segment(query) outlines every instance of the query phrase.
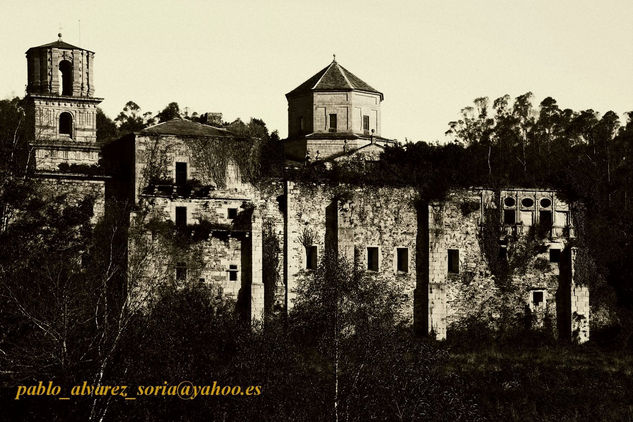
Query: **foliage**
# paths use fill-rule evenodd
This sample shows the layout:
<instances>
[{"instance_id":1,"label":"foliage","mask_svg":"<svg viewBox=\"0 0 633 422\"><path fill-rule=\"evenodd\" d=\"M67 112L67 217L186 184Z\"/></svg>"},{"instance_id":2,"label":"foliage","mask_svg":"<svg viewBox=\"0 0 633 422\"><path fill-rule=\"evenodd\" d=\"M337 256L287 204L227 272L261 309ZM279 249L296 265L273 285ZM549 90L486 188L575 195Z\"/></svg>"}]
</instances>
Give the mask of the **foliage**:
<instances>
[{"instance_id":1,"label":"foliage","mask_svg":"<svg viewBox=\"0 0 633 422\"><path fill-rule=\"evenodd\" d=\"M180 117L180 109L178 103L174 102L170 102L162 111L157 114L157 118L159 119L159 123L165 122L171 120L175 118Z\"/></svg>"},{"instance_id":2,"label":"foliage","mask_svg":"<svg viewBox=\"0 0 633 422\"><path fill-rule=\"evenodd\" d=\"M486 99L475 99L475 107L462 110L462 119L452 123L449 132L472 158L472 165L481 176L487 173L489 187L512 186L526 186L549 187L556 189L569 201L580 201L585 207L581 220L575 221L581 248L585 246L596 265L594 280L605 280L614 289L619 299L621 317L628 320L633 299L633 284L629 276L633 271L633 262L626 257L633 255L633 209L631 205L633 166L631 159L633 140L633 112L626 113L626 123L622 126L617 115L610 111L601 116L593 110L574 111L569 109L562 110L551 97L544 99L536 109L531 106L531 93L515 98L513 105L507 95L493 102L494 116L490 117ZM600 290L605 287L594 284L593 288Z\"/></svg>"},{"instance_id":3,"label":"foliage","mask_svg":"<svg viewBox=\"0 0 633 422\"><path fill-rule=\"evenodd\" d=\"M263 256L262 257L262 276L265 294L265 315L271 315L273 311L280 311L277 306L276 298L281 279L279 269L281 262L281 256L280 240L275 231L274 225L270 221L266 221L263 226L262 233L263 238L262 241Z\"/></svg>"},{"instance_id":4,"label":"foliage","mask_svg":"<svg viewBox=\"0 0 633 422\"><path fill-rule=\"evenodd\" d=\"M91 175L104 175L104 169L99 165L76 164L60 163L58 166L60 172L65 173L71 173Z\"/></svg>"},{"instance_id":5,"label":"foliage","mask_svg":"<svg viewBox=\"0 0 633 422\"><path fill-rule=\"evenodd\" d=\"M231 234L239 236L244 233L233 231L234 227L230 224L213 223L207 220L203 219L197 224L190 224L180 227L170 220L165 220L158 218L150 218L144 226L154 236L159 236L165 241L183 247L199 242L208 240L211 236L226 241Z\"/></svg>"},{"instance_id":6,"label":"foliage","mask_svg":"<svg viewBox=\"0 0 633 422\"><path fill-rule=\"evenodd\" d=\"M29 137L33 137L32 130L28 125L24 99L16 98L10 99L0 100L0 172L4 174L20 174L25 172L27 166Z\"/></svg>"},{"instance_id":7,"label":"foliage","mask_svg":"<svg viewBox=\"0 0 633 422\"><path fill-rule=\"evenodd\" d=\"M73 382L78 378L94 383L100 382L109 365L125 323L129 302L121 295L113 294L121 289L123 255L117 246L122 240L122 230L115 218L96 223L93 213L95 198L89 194L76 196L74 192L59 190L29 179L14 179L9 189L3 189L1 200L14 211L0 232L0 351L0 367L11 369L2 373L1 386L35 382L45 379L61 384ZM70 417L76 413L99 415L103 404L100 400L89 400L68 412Z\"/></svg>"},{"instance_id":8,"label":"foliage","mask_svg":"<svg viewBox=\"0 0 633 422\"><path fill-rule=\"evenodd\" d=\"M115 122L107 116L105 114L100 108L97 108L96 119L96 133L97 141L103 142L116 139L119 137L119 131L117 127Z\"/></svg>"},{"instance_id":9,"label":"foliage","mask_svg":"<svg viewBox=\"0 0 633 422\"><path fill-rule=\"evenodd\" d=\"M140 106L132 101L128 101L114 121L117 123L120 134L122 135L139 131L151 124L151 119L147 120L149 116L141 114L142 112Z\"/></svg>"}]
</instances>

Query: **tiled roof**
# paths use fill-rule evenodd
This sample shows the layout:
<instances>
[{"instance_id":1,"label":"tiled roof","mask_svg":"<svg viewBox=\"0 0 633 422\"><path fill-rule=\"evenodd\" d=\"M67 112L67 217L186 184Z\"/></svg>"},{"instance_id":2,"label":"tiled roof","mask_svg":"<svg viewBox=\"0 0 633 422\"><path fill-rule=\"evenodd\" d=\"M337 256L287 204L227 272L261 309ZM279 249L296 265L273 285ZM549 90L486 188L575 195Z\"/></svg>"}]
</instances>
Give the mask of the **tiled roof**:
<instances>
[{"instance_id":1,"label":"tiled roof","mask_svg":"<svg viewBox=\"0 0 633 422\"><path fill-rule=\"evenodd\" d=\"M143 129L139 134L149 134L190 136L223 137L235 137L234 134L224 129L179 118L174 118L174 119Z\"/></svg>"},{"instance_id":2,"label":"tiled roof","mask_svg":"<svg viewBox=\"0 0 633 422\"><path fill-rule=\"evenodd\" d=\"M29 51L34 49L45 48L50 48L71 49L79 49L86 50L79 47L70 44L65 42L60 39L56 41L46 44L35 47L30 48Z\"/></svg>"},{"instance_id":3,"label":"tiled roof","mask_svg":"<svg viewBox=\"0 0 633 422\"><path fill-rule=\"evenodd\" d=\"M332 61L329 65L310 78L305 82L287 94L285 96L290 97L312 92L316 91L357 90L379 94L382 100L384 95L340 65L336 61Z\"/></svg>"}]
</instances>

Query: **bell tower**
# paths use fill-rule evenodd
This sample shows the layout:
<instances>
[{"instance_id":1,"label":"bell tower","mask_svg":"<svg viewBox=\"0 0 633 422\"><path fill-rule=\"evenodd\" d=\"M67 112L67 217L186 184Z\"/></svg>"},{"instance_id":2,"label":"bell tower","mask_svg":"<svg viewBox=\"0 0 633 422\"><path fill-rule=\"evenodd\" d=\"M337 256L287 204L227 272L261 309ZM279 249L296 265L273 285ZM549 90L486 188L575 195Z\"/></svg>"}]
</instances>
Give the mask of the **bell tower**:
<instances>
[{"instance_id":1,"label":"bell tower","mask_svg":"<svg viewBox=\"0 0 633 422\"><path fill-rule=\"evenodd\" d=\"M26 53L28 70L27 103L32 132L31 136L35 170L48 172L60 170L59 164L97 165L100 149L96 139L96 117L97 105L103 100L94 96L94 52L64 42L58 33L58 41L31 48Z\"/></svg>"}]
</instances>

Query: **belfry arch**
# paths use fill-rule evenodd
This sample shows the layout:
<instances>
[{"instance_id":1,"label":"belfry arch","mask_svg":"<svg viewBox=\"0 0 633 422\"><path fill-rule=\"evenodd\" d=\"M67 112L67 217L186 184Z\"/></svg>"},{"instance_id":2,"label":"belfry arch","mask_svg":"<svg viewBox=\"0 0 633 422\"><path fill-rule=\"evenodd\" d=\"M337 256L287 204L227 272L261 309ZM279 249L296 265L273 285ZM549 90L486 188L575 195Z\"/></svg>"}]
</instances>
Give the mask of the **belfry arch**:
<instances>
[{"instance_id":1,"label":"belfry arch","mask_svg":"<svg viewBox=\"0 0 633 422\"><path fill-rule=\"evenodd\" d=\"M73 96L73 67L72 63L67 60L62 60L59 65L60 87L61 95Z\"/></svg>"}]
</instances>

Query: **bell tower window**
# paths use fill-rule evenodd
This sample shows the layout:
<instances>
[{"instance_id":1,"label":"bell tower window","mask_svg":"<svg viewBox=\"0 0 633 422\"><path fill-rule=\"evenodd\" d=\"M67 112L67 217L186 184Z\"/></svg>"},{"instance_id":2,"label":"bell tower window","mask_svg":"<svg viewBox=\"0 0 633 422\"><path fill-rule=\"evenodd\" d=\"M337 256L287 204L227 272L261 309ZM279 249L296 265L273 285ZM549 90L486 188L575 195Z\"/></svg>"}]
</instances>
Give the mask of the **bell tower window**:
<instances>
[{"instance_id":1,"label":"bell tower window","mask_svg":"<svg viewBox=\"0 0 633 422\"><path fill-rule=\"evenodd\" d=\"M70 96L73 95L73 89L72 85L73 79L72 74L73 72L72 65L68 60L64 60L60 62L59 69L61 89L61 94Z\"/></svg>"},{"instance_id":2,"label":"bell tower window","mask_svg":"<svg viewBox=\"0 0 633 422\"><path fill-rule=\"evenodd\" d=\"M70 137L72 137L72 118L71 114L67 112L64 112L60 114L59 121L59 134L62 135L66 135Z\"/></svg>"}]
</instances>

